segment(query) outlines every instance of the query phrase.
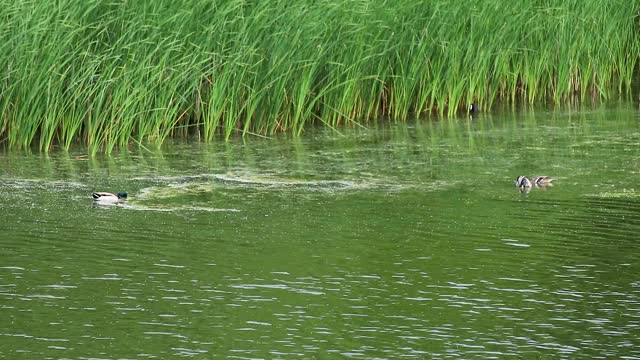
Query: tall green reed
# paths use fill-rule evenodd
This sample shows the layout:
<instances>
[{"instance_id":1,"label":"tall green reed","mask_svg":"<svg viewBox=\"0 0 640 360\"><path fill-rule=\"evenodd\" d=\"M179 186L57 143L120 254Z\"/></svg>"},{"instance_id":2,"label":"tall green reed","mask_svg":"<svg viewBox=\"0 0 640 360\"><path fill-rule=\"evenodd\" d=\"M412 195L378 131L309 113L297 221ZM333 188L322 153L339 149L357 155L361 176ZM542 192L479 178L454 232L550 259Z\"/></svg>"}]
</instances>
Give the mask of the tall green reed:
<instances>
[{"instance_id":1,"label":"tall green reed","mask_svg":"<svg viewBox=\"0 0 640 360\"><path fill-rule=\"evenodd\" d=\"M300 135L309 125L322 124L331 127L364 125L382 117L396 122L425 114L455 116L473 102L488 110L498 101L559 104L571 100L604 99L630 91L640 51L637 14L640 7L636 1L536 0L522 3L505 0L478 0L471 3L457 0L373 2L365 0L244 1L240 0L69 1L0 0L0 141L12 147L38 147L45 152L55 145L68 149L76 142L87 144L91 152L110 152L119 147L164 142L168 137L196 135L205 142L245 133L266 136L286 130Z\"/></svg>"}]
</instances>

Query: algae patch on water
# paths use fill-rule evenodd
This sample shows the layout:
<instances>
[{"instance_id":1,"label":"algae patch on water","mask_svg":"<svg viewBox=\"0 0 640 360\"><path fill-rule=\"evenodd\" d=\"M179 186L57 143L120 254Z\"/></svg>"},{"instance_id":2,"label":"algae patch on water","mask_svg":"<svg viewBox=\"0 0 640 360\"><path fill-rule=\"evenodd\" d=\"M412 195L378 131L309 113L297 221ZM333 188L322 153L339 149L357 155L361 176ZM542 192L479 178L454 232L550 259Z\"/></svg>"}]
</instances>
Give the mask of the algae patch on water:
<instances>
[{"instance_id":1,"label":"algae patch on water","mask_svg":"<svg viewBox=\"0 0 640 360\"><path fill-rule=\"evenodd\" d=\"M623 188L625 189L616 189L608 191L604 191L599 193L589 195L589 197L598 198L607 198L618 199L623 198L632 199L636 199L640 198L640 191L635 189L629 189Z\"/></svg>"}]
</instances>

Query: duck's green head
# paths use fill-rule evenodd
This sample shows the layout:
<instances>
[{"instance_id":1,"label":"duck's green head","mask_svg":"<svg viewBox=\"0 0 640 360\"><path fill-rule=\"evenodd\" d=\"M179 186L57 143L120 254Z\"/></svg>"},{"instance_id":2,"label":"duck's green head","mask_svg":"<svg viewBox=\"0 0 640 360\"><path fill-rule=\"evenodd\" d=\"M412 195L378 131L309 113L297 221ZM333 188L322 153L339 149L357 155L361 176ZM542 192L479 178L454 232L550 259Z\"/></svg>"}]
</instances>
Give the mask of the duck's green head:
<instances>
[{"instance_id":1,"label":"duck's green head","mask_svg":"<svg viewBox=\"0 0 640 360\"><path fill-rule=\"evenodd\" d=\"M119 199L122 198L127 198L127 193L125 192L121 192L117 194L117 196Z\"/></svg>"}]
</instances>

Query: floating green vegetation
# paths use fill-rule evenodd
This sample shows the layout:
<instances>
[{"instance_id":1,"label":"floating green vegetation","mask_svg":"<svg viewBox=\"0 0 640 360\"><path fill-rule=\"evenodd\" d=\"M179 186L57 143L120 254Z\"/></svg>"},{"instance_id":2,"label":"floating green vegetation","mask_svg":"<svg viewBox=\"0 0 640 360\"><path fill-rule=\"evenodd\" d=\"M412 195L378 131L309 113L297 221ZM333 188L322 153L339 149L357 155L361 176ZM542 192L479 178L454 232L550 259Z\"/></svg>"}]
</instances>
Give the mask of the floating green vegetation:
<instances>
[{"instance_id":1,"label":"floating green vegetation","mask_svg":"<svg viewBox=\"0 0 640 360\"><path fill-rule=\"evenodd\" d=\"M131 144L161 143L169 137L195 134L204 141L230 137L233 133L267 135L282 131L300 134L308 124L324 124L330 127L362 125L382 117L396 121L425 114L453 116L474 102L482 109L489 109L496 101L560 103L569 99L605 98L629 91L640 48L638 37L638 1L548 0L529 1L491 0L376 1L364 0L142 0L138 1L0 0L0 141L11 147L38 147L45 152L55 144L67 149L74 143L85 143L93 153Z\"/></svg>"},{"instance_id":2,"label":"floating green vegetation","mask_svg":"<svg viewBox=\"0 0 640 360\"><path fill-rule=\"evenodd\" d=\"M623 198L636 199L640 198L640 193L638 190L631 188L633 189L622 188L624 189L613 191L606 191L599 193L597 193L590 196L596 198L603 198L614 199Z\"/></svg>"}]
</instances>

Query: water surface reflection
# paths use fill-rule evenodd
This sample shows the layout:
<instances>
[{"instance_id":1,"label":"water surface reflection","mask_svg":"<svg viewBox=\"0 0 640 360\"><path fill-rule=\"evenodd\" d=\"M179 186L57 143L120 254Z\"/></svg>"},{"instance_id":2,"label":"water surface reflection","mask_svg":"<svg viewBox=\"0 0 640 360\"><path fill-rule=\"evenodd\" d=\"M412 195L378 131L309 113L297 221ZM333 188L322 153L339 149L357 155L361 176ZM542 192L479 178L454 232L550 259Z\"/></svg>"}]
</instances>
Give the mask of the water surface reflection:
<instances>
[{"instance_id":1,"label":"water surface reflection","mask_svg":"<svg viewBox=\"0 0 640 360\"><path fill-rule=\"evenodd\" d=\"M0 317L0 352L11 358L310 358L314 357L383 358L640 358L637 335L640 325L640 267L638 263L640 212L638 188L628 181L638 169L640 149L637 117L632 109L620 108L582 113L535 113L386 126L379 129L344 131L339 135L324 131L311 132L301 139L248 139L216 144L172 144L154 152L130 150L108 158L87 158L83 152L40 154L5 152L0 157ZM512 183L519 174L548 174L557 178L555 187L521 194ZM125 206L93 207L91 191L127 191L131 195Z\"/></svg>"}]
</instances>

